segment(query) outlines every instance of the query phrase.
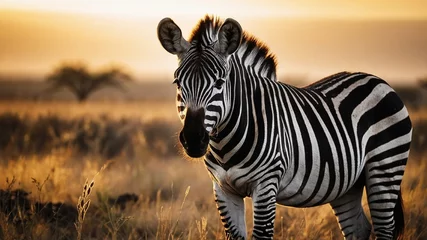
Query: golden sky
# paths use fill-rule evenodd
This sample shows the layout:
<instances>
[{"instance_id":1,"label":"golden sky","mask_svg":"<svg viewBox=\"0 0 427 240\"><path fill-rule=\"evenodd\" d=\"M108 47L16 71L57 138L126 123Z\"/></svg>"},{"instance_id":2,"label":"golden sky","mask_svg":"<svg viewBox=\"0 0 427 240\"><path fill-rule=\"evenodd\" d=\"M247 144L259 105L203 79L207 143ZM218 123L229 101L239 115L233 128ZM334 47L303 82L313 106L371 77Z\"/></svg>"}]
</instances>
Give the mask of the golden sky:
<instances>
[{"instance_id":1,"label":"golden sky","mask_svg":"<svg viewBox=\"0 0 427 240\"><path fill-rule=\"evenodd\" d=\"M131 0L1 0L0 7L5 8L40 10L67 12L84 13L113 16L129 17L142 15L147 16L160 17L166 15L200 15L207 12L222 15L232 15L237 17L248 16L256 17L261 16L273 17L278 16L321 17L366 18L402 18L407 19L420 18L427 19L427 1L423 0L268 0L264 1L254 0L218 0L214 1L208 0L189 0L151 1Z\"/></svg>"},{"instance_id":2,"label":"golden sky","mask_svg":"<svg viewBox=\"0 0 427 240\"><path fill-rule=\"evenodd\" d=\"M141 79L154 78L170 79L176 66L176 58L164 51L158 42L156 32L157 23L165 16L172 17L182 29L184 36L188 36L198 20L206 14L214 14L224 18L233 17L241 23L242 27L266 43L277 57L279 62L279 75L297 75L315 79L342 70L371 72L378 75L395 79L414 79L427 72L427 0L287 0L262 1L254 0L215 0L152 1L148 3L140 0L0 0L0 74L14 74L44 76L55 66L64 61L84 61L95 67L116 63L126 66Z\"/></svg>"}]
</instances>

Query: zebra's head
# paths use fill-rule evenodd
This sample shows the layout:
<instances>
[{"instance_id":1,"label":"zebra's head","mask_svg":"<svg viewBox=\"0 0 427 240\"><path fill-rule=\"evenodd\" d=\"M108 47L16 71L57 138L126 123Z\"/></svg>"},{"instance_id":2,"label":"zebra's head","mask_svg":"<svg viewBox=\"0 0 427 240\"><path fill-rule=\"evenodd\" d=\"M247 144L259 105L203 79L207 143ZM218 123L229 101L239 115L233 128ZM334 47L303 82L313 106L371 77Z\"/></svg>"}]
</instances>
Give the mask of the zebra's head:
<instances>
[{"instance_id":1,"label":"zebra's head","mask_svg":"<svg viewBox=\"0 0 427 240\"><path fill-rule=\"evenodd\" d=\"M180 29L170 18L166 18L160 21L157 30L158 37L165 50L172 54L177 55L178 59L178 67L174 75L174 82L177 87L177 108L180 119L183 124L183 128L179 135L180 142L188 156L195 158L201 157L206 154L209 141L209 136L215 133L227 115L229 110L230 89L229 78L230 69L229 58L239 47L241 43L243 34L240 24L236 21L232 19L228 19L223 22L206 17L206 19L201 21L189 41L185 40Z\"/></svg>"}]
</instances>

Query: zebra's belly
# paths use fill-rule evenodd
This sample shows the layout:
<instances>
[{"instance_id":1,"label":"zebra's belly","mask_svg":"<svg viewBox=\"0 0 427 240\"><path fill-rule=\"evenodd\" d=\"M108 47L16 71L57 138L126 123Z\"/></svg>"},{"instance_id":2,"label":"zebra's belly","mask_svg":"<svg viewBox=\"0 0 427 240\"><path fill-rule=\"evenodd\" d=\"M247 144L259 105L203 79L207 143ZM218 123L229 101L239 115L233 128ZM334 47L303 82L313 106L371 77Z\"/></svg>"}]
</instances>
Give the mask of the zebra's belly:
<instances>
[{"instance_id":1,"label":"zebra's belly","mask_svg":"<svg viewBox=\"0 0 427 240\"><path fill-rule=\"evenodd\" d=\"M355 173L351 179L346 175L343 175L343 179L340 179L340 175L338 171L333 173L327 174L326 170L321 179L316 172L311 172L307 181L304 181L304 174L297 174L293 180L289 182L284 179L282 181L276 199L277 203L281 205L297 207L309 207L322 205L330 202L338 198L344 194L350 189L351 189L359 178L363 168L359 166L355 168ZM335 174L332 176L329 174Z\"/></svg>"},{"instance_id":2,"label":"zebra's belly","mask_svg":"<svg viewBox=\"0 0 427 240\"><path fill-rule=\"evenodd\" d=\"M289 194L283 193L279 193L276 199L277 203L277 204L285 206L298 207L312 207L322 205L328 203L334 199L330 199L321 201L318 200L316 201L308 201L306 200L310 198L310 195L300 194L295 195L291 196Z\"/></svg>"},{"instance_id":3,"label":"zebra's belly","mask_svg":"<svg viewBox=\"0 0 427 240\"><path fill-rule=\"evenodd\" d=\"M298 207L307 207L318 206L330 202L338 197L339 197L338 188L339 180L336 176L334 177L329 176L329 174L324 174L321 179L315 171L310 174L309 180L304 180L304 174L297 174L293 180L289 182L283 179L278 192L276 199L277 203L282 205Z\"/></svg>"}]
</instances>

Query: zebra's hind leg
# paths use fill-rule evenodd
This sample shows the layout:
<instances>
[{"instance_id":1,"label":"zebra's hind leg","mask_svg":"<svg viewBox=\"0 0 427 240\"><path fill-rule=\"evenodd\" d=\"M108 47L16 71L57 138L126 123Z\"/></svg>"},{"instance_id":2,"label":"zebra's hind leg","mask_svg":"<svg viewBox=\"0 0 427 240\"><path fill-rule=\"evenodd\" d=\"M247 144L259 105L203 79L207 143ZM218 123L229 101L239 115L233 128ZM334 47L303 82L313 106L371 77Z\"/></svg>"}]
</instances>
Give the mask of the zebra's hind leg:
<instances>
[{"instance_id":1,"label":"zebra's hind leg","mask_svg":"<svg viewBox=\"0 0 427 240\"><path fill-rule=\"evenodd\" d=\"M330 203L334 211L345 239L357 240L361 239L362 240L369 239L370 233L372 228L370 223L367 219L362 207L361 200L363 194L363 190L364 186L363 181L358 181L358 183L342 196L335 200ZM362 179L365 176L361 176Z\"/></svg>"},{"instance_id":2,"label":"zebra's hind leg","mask_svg":"<svg viewBox=\"0 0 427 240\"><path fill-rule=\"evenodd\" d=\"M368 201L375 233L377 240L392 239L398 239L403 236L404 224L404 220L403 207L400 186L406 162L406 157L399 156L396 161L381 165L372 163L373 164L368 163L366 167L367 172L366 177L366 184Z\"/></svg>"}]
</instances>

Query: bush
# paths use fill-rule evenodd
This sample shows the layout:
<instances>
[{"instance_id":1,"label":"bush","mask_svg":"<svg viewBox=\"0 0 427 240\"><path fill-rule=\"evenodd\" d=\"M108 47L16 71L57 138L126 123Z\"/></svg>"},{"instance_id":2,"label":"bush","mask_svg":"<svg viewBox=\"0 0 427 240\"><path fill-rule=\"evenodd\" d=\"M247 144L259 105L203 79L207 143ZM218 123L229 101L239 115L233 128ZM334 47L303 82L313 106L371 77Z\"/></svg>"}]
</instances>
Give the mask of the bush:
<instances>
[{"instance_id":1,"label":"bush","mask_svg":"<svg viewBox=\"0 0 427 240\"><path fill-rule=\"evenodd\" d=\"M426 150L427 148L427 121L419 120L420 121L413 122L413 130L411 147L411 151L415 152L416 153L420 153Z\"/></svg>"},{"instance_id":2,"label":"bush","mask_svg":"<svg viewBox=\"0 0 427 240\"><path fill-rule=\"evenodd\" d=\"M91 118L81 117L73 119L63 119L53 115L40 116L35 119L30 119L25 116L20 116L17 114L5 113L0 115L0 151L4 158L12 158L24 155L44 155L49 154L56 149L67 148L77 155L97 154L107 159L113 158L120 155L124 155L129 158L135 158L136 152L142 150L157 156L165 157L177 154L175 147L176 140L175 136L178 128L178 126L162 120L153 120L145 123L137 119L128 118L114 119L105 116L101 116L97 118Z\"/></svg>"}]
</instances>

